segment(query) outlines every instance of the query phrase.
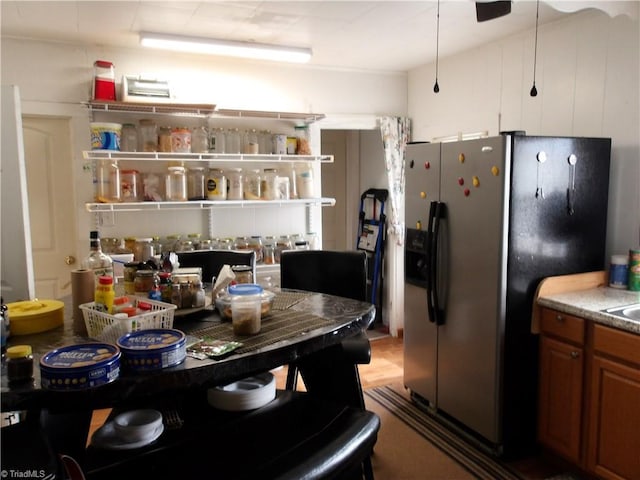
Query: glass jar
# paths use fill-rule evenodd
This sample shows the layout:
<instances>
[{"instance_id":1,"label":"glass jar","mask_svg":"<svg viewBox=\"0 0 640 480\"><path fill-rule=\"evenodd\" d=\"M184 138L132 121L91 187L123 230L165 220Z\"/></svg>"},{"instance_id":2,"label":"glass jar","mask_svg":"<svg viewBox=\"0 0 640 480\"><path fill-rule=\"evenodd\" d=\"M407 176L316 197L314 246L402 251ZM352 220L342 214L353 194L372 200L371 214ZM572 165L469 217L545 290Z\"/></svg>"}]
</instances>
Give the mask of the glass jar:
<instances>
[{"instance_id":1,"label":"glass jar","mask_svg":"<svg viewBox=\"0 0 640 480\"><path fill-rule=\"evenodd\" d=\"M152 270L139 270L135 273L134 288L135 294L142 296L147 297L148 293L153 289L154 285L157 281L156 272Z\"/></svg>"},{"instance_id":2,"label":"glass jar","mask_svg":"<svg viewBox=\"0 0 640 480\"><path fill-rule=\"evenodd\" d=\"M188 128L184 127L177 127L172 129L171 134L171 151L175 153L191 153L191 132Z\"/></svg>"},{"instance_id":3,"label":"glass jar","mask_svg":"<svg viewBox=\"0 0 640 480\"><path fill-rule=\"evenodd\" d=\"M140 265L139 262L129 262L124 265L123 274L124 286L124 290L125 294L135 294L135 277Z\"/></svg>"},{"instance_id":4,"label":"glass jar","mask_svg":"<svg viewBox=\"0 0 640 480\"><path fill-rule=\"evenodd\" d=\"M150 119L141 119L139 122L139 139L140 145L139 150L145 152L154 152L158 151L158 132L156 123Z\"/></svg>"},{"instance_id":5,"label":"glass jar","mask_svg":"<svg viewBox=\"0 0 640 480\"><path fill-rule=\"evenodd\" d=\"M216 247L214 247L214 242L210 239L201 239L199 245L199 250L212 250Z\"/></svg>"},{"instance_id":6,"label":"glass jar","mask_svg":"<svg viewBox=\"0 0 640 480\"><path fill-rule=\"evenodd\" d=\"M128 169L126 170L122 170L120 174L121 186L121 200L124 202L137 202L142 200L142 190L140 178L140 171L132 169Z\"/></svg>"},{"instance_id":7,"label":"glass jar","mask_svg":"<svg viewBox=\"0 0 640 480\"><path fill-rule=\"evenodd\" d=\"M158 276L159 278L159 285L161 297L161 301L167 303L171 303L172 286L171 273L169 272L159 272Z\"/></svg>"},{"instance_id":8,"label":"glass jar","mask_svg":"<svg viewBox=\"0 0 640 480\"><path fill-rule=\"evenodd\" d=\"M264 169L263 174L261 180L261 198L264 200L275 200L279 198L278 191L278 177L277 170L273 168Z\"/></svg>"},{"instance_id":9,"label":"glass jar","mask_svg":"<svg viewBox=\"0 0 640 480\"><path fill-rule=\"evenodd\" d=\"M227 198L229 200L242 200L244 197L243 172L241 168L232 168L228 169Z\"/></svg>"},{"instance_id":10,"label":"glass jar","mask_svg":"<svg viewBox=\"0 0 640 480\"><path fill-rule=\"evenodd\" d=\"M236 237L233 244L233 248L236 250L248 250L249 248L249 241L248 237Z\"/></svg>"},{"instance_id":11,"label":"glass jar","mask_svg":"<svg viewBox=\"0 0 640 480\"><path fill-rule=\"evenodd\" d=\"M268 265L272 265L276 263L275 254L276 247L275 243L275 239L271 241L266 238L263 247L263 264Z\"/></svg>"},{"instance_id":12,"label":"glass jar","mask_svg":"<svg viewBox=\"0 0 640 480\"><path fill-rule=\"evenodd\" d=\"M162 253L175 252L177 247L180 240L180 235L167 235L162 245Z\"/></svg>"},{"instance_id":13,"label":"glass jar","mask_svg":"<svg viewBox=\"0 0 640 480\"><path fill-rule=\"evenodd\" d=\"M143 195L144 201L150 201L159 202L163 200L162 187L162 181L161 176L153 172L143 173Z\"/></svg>"},{"instance_id":14,"label":"glass jar","mask_svg":"<svg viewBox=\"0 0 640 480\"><path fill-rule=\"evenodd\" d=\"M211 129L209 139L209 153L225 153L226 149L225 148L225 132L224 128L214 128L216 129Z\"/></svg>"},{"instance_id":15,"label":"glass jar","mask_svg":"<svg viewBox=\"0 0 640 480\"><path fill-rule=\"evenodd\" d=\"M188 169L187 180L188 184L187 187L189 200L204 200L207 198L206 191L206 180L204 171L204 167L193 167Z\"/></svg>"},{"instance_id":16,"label":"glass jar","mask_svg":"<svg viewBox=\"0 0 640 480\"><path fill-rule=\"evenodd\" d=\"M235 276L236 283L241 284L253 283L253 274L251 266L241 265L235 265L231 267L231 269Z\"/></svg>"},{"instance_id":17,"label":"glass jar","mask_svg":"<svg viewBox=\"0 0 640 480\"><path fill-rule=\"evenodd\" d=\"M248 240L248 248L255 252L255 263L262 263L263 259L263 244L261 236L251 236Z\"/></svg>"},{"instance_id":18,"label":"glass jar","mask_svg":"<svg viewBox=\"0 0 640 480\"><path fill-rule=\"evenodd\" d=\"M309 137L309 131L307 126L295 126L296 145L296 149L295 153L298 155L311 155L311 151Z\"/></svg>"},{"instance_id":19,"label":"glass jar","mask_svg":"<svg viewBox=\"0 0 640 480\"><path fill-rule=\"evenodd\" d=\"M146 262L153 259L155 252L152 244L153 240L152 238L137 238L134 253L134 260L141 262Z\"/></svg>"},{"instance_id":20,"label":"glass jar","mask_svg":"<svg viewBox=\"0 0 640 480\"><path fill-rule=\"evenodd\" d=\"M258 154L259 152L258 134L256 129L252 129L246 131L244 135L243 150L243 154Z\"/></svg>"},{"instance_id":21,"label":"glass jar","mask_svg":"<svg viewBox=\"0 0 640 480\"><path fill-rule=\"evenodd\" d=\"M199 250L201 241L200 239L202 234L198 233L191 233L187 235L188 238L191 242L195 250Z\"/></svg>"},{"instance_id":22,"label":"glass jar","mask_svg":"<svg viewBox=\"0 0 640 480\"><path fill-rule=\"evenodd\" d=\"M225 143L225 153L236 154L241 153L241 139L240 133L238 128L231 128L226 132Z\"/></svg>"},{"instance_id":23,"label":"glass jar","mask_svg":"<svg viewBox=\"0 0 640 480\"><path fill-rule=\"evenodd\" d=\"M112 62L100 60L94 61L94 71L93 98L96 100L116 100L115 75L115 68Z\"/></svg>"},{"instance_id":24,"label":"glass jar","mask_svg":"<svg viewBox=\"0 0 640 480\"><path fill-rule=\"evenodd\" d=\"M122 127L121 133L120 146L120 150L126 152L136 152L138 149L138 134L137 129L135 125L131 123L124 123Z\"/></svg>"},{"instance_id":25,"label":"glass jar","mask_svg":"<svg viewBox=\"0 0 640 480\"><path fill-rule=\"evenodd\" d=\"M261 179L260 170L256 169L252 169L247 172L244 179L244 190L243 195L245 200L260 200L261 194Z\"/></svg>"},{"instance_id":26,"label":"glass jar","mask_svg":"<svg viewBox=\"0 0 640 480\"><path fill-rule=\"evenodd\" d=\"M206 183L206 192L208 200L226 200L227 196L227 182L224 173L221 169L214 169L210 169Z\"/></svg>"},{"instance_id":27,"label":"glass jar","mask_svg":"<svg viewBox=\"0 0 640 480\"><path fill-rule=\"evenodd\" d=\"M209 135L207 129L203 126L199 126L194 129L191 133L191 153L207 153L209 150Z\"/></svg>"},{"instance_id":28,"label":"glass jar","mask_svg":"<svg viewBox=\"0 0 640 480\"><path fill-rule=\"evenodd\" d=\"M290 178L286 176L278 176L276 182L276 198L280 200L288 200L291 198L290 189Z\"/></svg>"},{"instance_id":29,"label":"glass jar","mask_svg":"<svg viewBox=\"0 0 640 480\"><path fill-rule=\"evenodd\" d=\"M7 379L10 384L15 384L28 382L33 379L33 362L32 347L29 345L17 345L6 348L6 367Z\"/></svg>"},{"instance_id":30,"label":"glass jar","mask_svg":"<svg viewBox=\"0 0 640 480\"><path fill-rule=\"evenodd\" d=\"M291 240L289 235L281 235L278 239L276 245L275 257L276 263L280 263L280 259L282 251L293 249L293 244Z\"/></svg>"},{"instance_id":31,"label":"glass jar","mask_svg":"<svg viewBox=\"0 0 640 480\"><path fill-rule=\"evenodd\" d=\"M273 153L272 144L272 135L270 131L267 130L263 130L258 133L258 141L259 145L258 152L260 154L264 154L268 155Z\"/></svg>"},{"instance_id":32,"label":"glass jar","mask_svg":"<svg viewBox=\"0 0 640 480\"><path fill-rule=\"evenodd\" d=\"M97 162L95 168L94 189L95 201L98 203L104 203L119 202L121 199L121 188L120 171L117 162L106 159Z\"/></svg>"},{"instance_id":33,"label":"glass jar","mask_svg":"<svg viewBox=\"0 0 640 480\"><path fill-rule=\"evenodd\" d=\"M187 186L185 168L178 166L170 166L168 169L168 173L166 177L165 187L166 191L166 197L168 201L187 201Z\"/></svg>"},{"instance_id":34,"label":"glass jar","mask_svg":"<svg viewBox=\"0 0 640 480\"><path fill-rule=\"evenodd\" d=\"M192 241L188 239L183 239L178 242L178 243L175 250L177 252L183 252L194 251L195 249Z\"/></svg>"},{"instance_id":35,"label":"glass jar","mask_svg":"<svg viewBox=\"0 0 640 480\"><path fill-rule=\"evenodd\" d=\"M162 126L164 127L160 127L158 135L158 152L172 152L171 133L171 128L166 126Z\"/></svg>"}]
</instances>

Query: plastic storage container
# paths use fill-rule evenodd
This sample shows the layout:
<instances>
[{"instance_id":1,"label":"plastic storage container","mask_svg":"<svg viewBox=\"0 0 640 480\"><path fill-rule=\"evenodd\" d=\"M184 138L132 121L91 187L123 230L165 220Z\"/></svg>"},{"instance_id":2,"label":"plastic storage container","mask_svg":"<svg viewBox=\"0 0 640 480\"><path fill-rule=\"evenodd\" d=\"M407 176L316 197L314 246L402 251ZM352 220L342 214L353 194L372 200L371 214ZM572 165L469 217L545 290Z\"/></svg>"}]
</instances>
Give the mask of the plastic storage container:
<instances>
[{"instance_id":1,"label":"plastic storage container","mask_svg":"<svg viewBox=\"0 0 640 480\"><path fill-rule=\"evenodd\" d=\"M141 119L139 122L139 129L138 133L140 145L139 150L145 152L154 152L158 151L158 131L156 123L152 120L148 119Z\"/></svg>"},{"instance_id":2,"label":"plastic storage container","mask_svg":"<svg viewBox=\"0 0 640 480\"><path fill-rule=\"evenodd\" d=\"M207 197L206 179L204 167L191 167L187 173L187 182L188 200L205 200Z\"/></svg>"},{"instance_id":3,"label":"plastic storage container","mask_svg":"<svg viewBox=\"0 0 640 480\"><path fill-rule=\"evenodd\" d=\"M612 255L610 262L609 286L615 288L626 289L628 285L628 257L624 255Z\"/></svg>"},{"instance_id":4,"label":"plastic storage container","mask_svg":"<svg viewBox=\"0 0 640 480\"><path fill-rule=\"evenodd\" d=\"M228 290L230 295L232 316L232 326L234 334L239 335L250 335L259 333L261 328L261 310L262 296L263 288L256 284L239 284L230 286Z\"/></svg>"},{"instance_id":5,"label":"plastic storage container","mask_svg":"<svg viewBox=\"0 0 640 480\"><path fill-rule=\"evenodd\" d=\"M137 202L143 199L140 171L133 169L128 169L126 170L121 170L120 175L120 181L121 189L120 187L121 200L124 202Z\"/></svg>"},{"instance_id":6,"label":"plastic storage container","mask_svg":"<svg viewBox=\"0 0 640 480\"><path fill-rule=\"evenodd\" d=\"M115 75L115 68L112 62L101 60L94 61L94 73L93 96L94 100L107 100L112 101L116 100Z\"/></svg>"}]
</instances>

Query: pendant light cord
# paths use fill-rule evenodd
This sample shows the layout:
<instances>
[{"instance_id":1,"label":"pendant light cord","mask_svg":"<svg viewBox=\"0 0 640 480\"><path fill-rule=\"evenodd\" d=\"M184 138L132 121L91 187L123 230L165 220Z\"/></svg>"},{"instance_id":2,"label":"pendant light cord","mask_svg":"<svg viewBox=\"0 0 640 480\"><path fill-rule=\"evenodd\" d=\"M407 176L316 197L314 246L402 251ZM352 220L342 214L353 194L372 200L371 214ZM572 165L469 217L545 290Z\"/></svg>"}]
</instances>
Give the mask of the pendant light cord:
<instances>
[{"instance_id":1,"label":"pendant light cord","mask_svg":"<svg viewBox=\"0 0 640 480\"><path fill-rule=\"evenodd\" d=\"M534 54L533 77L533 85L529 94L533 97L537 96L537 89L535 85L536 74L537 58L538 33L539 15L539 0L537 0L536 5L536 16L535 33Z\"/></svg>"},{"instance_id":2,"label":"pendant light cord","mask_svg":"<svg viewBox=\"0 0 640 480\"><path fill-rule=\"evenodd\" d=\"M435 83L433 89L434 92L437 93L439 92L438 78L439 51L439 31L440 9L440 0L438 0L437 5L437 19L436 42L436 62L435 79Z\"/></svg>"}]
</instances>

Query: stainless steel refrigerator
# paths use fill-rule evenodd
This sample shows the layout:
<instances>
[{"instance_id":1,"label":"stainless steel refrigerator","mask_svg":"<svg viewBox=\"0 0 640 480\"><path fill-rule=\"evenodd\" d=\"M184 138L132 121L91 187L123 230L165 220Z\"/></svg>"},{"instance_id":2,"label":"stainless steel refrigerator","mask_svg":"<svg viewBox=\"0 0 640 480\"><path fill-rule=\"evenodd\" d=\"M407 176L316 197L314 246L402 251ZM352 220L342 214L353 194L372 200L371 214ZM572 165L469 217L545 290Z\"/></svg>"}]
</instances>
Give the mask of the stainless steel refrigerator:
<instances>
[{"instance_id":1,"label":"stainless steel refrigerator","mask_svg":"<svg viewBox=\"0 0 640 480\"><path fill-rule=\"evenodd\" d=\"M417 143L406 146L406 221L409 238L416 238L416 231L422 231L421 281L407 278L404 329L404 382L413 399L452 428L498 455L517 456L530 451L535 446L538 344L537 337L530 332L533 297L539 281L549 276L604 269L611 139L601 138L538 137L521 134L504 134L496 137L440 144ZM410 264L405 271L417 272ZM410 257L415 259L415 244Z\"/></svg>"}]
</instances>

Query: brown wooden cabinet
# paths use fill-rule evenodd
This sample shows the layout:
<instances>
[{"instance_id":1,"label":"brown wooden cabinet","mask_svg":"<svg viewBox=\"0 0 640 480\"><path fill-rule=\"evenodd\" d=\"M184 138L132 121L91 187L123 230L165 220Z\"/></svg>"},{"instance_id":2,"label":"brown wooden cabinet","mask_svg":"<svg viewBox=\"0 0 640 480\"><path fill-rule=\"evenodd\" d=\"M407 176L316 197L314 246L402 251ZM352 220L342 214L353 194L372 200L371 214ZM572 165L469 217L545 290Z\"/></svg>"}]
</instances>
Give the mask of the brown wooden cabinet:
<instances>
[{"instance_id":1,"label":"brown wooden cabinet","mask_svg":"<svg viewBox=\"0 0 640 480\"><path fill-rule=\"evenodd\" d=\"M579 318L552 309L542 308L541 319L538 438L542 445L582 469L601 478L640 480L640 336Z\"/></svg>"},{"instance_id":2,"label":"brown wooden cabinet","mask_svg":"<svg viewBox=\"0 0 640 480\"><path fill-rule=\"evenodd\" d=\"M541 326L539 402L538 436L541 443L572 462L580 464L581 460L582 419L583 411L582 405L584 376L584 320L557 312L545 309L542 316Z\"/></svg>"},{"instance_id":3,"label":"brown wooden cabinet","mask_svg":"<svg viewBox=\"0 0 640 480\"><path fill-rule=\"evenodd\" d=\"M593 328L593 356L590 375L590 403L587 458L587 469L602 478L611 479L640 479L640 336L595 324Z\"/></svg>"}]
</instances>

